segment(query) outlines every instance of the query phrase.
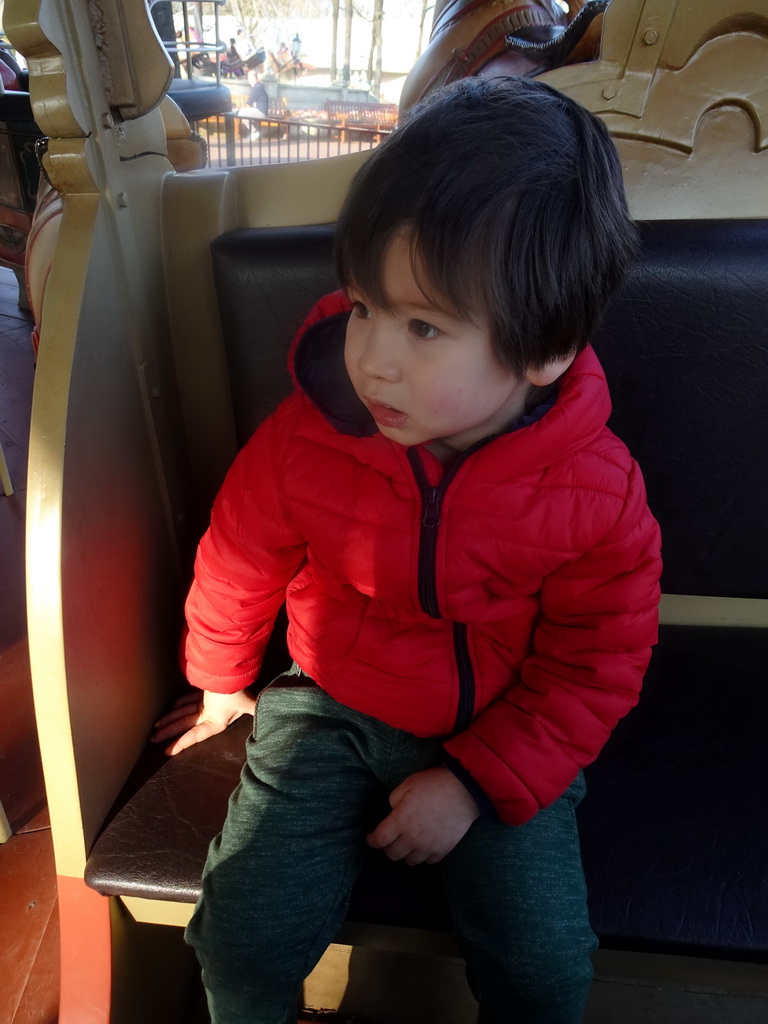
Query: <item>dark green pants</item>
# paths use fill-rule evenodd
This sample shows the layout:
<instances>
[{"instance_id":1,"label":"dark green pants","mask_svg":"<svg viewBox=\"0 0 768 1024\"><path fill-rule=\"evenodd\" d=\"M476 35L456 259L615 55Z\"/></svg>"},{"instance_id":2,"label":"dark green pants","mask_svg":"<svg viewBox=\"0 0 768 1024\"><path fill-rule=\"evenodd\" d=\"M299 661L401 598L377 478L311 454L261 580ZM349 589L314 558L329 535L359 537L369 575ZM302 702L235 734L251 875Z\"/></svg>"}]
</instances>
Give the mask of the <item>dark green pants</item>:
<instances>
[{"instance_id":1,"label":"dark green pants","mask_svg":"<svg viewBox=\"0 0 768 1024\"><path fill-rule=\"evenodd\" d=\"M232 796L223 832L211 845L204 873L202 896L186 934L201 963L213 1024L295 1024L300 986L334 936L345 916L352 885L366 857L371 803L400 784L409 775L439 763L441 741L417 738L340 705L304 676L291 674L279 678L261 694L240 785ZM580 1021L592 974L590 956L596 944L588 922L574 808L584 791L580 777L563 797L522 827L479 818L440 866L473 991L481 1004L481 1020L494 1024L576 1024Z\"/></svg>"}]
</instances>

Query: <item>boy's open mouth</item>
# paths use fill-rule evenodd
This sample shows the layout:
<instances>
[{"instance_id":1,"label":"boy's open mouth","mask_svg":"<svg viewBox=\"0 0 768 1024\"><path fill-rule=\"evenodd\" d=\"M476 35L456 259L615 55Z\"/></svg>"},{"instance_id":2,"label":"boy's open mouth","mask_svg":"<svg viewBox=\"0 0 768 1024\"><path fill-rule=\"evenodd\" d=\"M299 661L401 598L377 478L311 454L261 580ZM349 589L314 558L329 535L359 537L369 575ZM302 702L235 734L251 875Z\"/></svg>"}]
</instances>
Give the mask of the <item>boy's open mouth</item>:
<instances>
[{"instance_id":1,"label":"boy's open mouth","mask_svg":"<svg viewBox=\"0 0 768 1024\"><path fill-rule=\"evenodd\" d=\"M407 414L396 409L384 403L368 399L366 403L374 419L380 426L395 427L400 427L404 425L407 419Z\"/></svg>"}]
</instances>

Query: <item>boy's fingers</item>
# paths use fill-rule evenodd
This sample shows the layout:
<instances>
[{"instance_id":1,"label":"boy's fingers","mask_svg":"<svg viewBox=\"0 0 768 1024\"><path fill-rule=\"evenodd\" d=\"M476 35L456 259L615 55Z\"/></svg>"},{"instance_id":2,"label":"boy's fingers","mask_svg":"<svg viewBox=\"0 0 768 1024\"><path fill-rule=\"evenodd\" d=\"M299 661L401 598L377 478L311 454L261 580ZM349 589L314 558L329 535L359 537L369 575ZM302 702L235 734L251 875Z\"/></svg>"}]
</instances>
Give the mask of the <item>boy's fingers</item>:
<instances>
[{"instance_id":1,"label":"boy's fingers","mask_svg":"<svg viewBox=\"0 0 768 1024\"><path fill-rule=\"evenodd\" d=\"M163 717L155 725L154 732L150 738L151 742L161 742L169 737L176 736L190 729L199 723L200 715L200 709L196 707L183 712L173 713Z\"/></svg>"},{"instance_id":2,"label":"boy's fingers","mask_svg":"<svg viewBox=\"0 0 768 1024\"><path fill-rule=\"evenodd\" d=\"M191 691L186 693L176 700L171 710L160 717L155 723L155 728L161 728L167 724L176 721L182 718L198 712L202 706L202 697L200 692Z\"/></svg>"},{"instance_id":3,"label":"boy's fingers","mask_svg":"<svg viewBox=\"0 0 768 1024\"><path fill-rule=\"evenodd\" d=\"M415 865L423 862L426 858L426 853L415 847L411 840L404 836L397 837L399 838L382 849L388 858L393 861L399 861L404 860L409 865Z\"/></svg>"},{"instance_id":4,"label":"boy's fingers","mask_svg":"<svg viewBox=\"0 0 768 1024\"><path fill-rule=\"evenodd\" d=\"M405 799L414 787L413 780L415 776L409 776L389 793L389 805L394 809Z\"/></svg>"},{"instance_id":5,"label":"boy's fingers","mask_svg":"<svg viewBox=\"0 0 768 1024\"><path fill-rule=\"evenodd\" d=\"M432 860L428 856L426 852L419 850L412 850L405 858L406 863L410 866L415 866L424 863L432 863Z\"/></svg>"},{"instance_id":6,"label":"boy's fingers","mask_svg":"<svg viewBox=\"0 0 768 1024\"><path fill-rule=\"evenodd\" d=\"M381 821L375 830L366 837L368 844L375 849L383 849L387 847L398 839L400 835L400 830L391 814Z\"/></svg>"},{"instance_id":7,"label":"boy's fingers","mask_svg":"<svg viewBox=\"0 0 768 1024\"><path fill-rule=\"evenodd\" d=\"M405 860L409 865L415 865L425 861L432 851L424 850L417 846L413 837L409 835L407 831L403 832L394 815L389 815L373 832L367 836L367 842L372 848L382 850L389 859L395 861Z\"/></svg>"},{"instance_id":8,"label":"boy's fingers","mask_svg":"<svg viewBox=\"0 0 768 1024\"><path fill-rule=\"evenodd\" d=\"M367 836L367 842L372 848L382 850L388 858L394 861L404 860L411 866L425 862L436 863L444 856L444 851L437 849L436 844L420 844L407 828L404 830L395 813L392 813L385 818L372 833Z\"/></svg>"},{"instance_id":9,"label":"boy's fingers","mask_svg":"<svg viewBox=\"0 0 768 1024\"><path fill-rule=\"evenodd\" d=\"M368 843L375 849L379 849L391 860L401 860L406 854L410 852L410 847L406 848L405 844L401 843L399 837L391 842L385 843L379 841L375 843L371 842L371 837L368 837Z\"/></svg>"},{"instance_id":10,"label":"boy's fingers","mask_svg":"<svg viewBox=\"0 0 768 1024\"><path fill-rule=\"evenodd\" d=\"M155 743L159 743L173 737L181 735L196 725L196 720L197 716L192 716L188 721L180 720L174 723L166 724L162 727L156 729L150 738L150 742Z\"/></svg>"},{"instance_id":11,"label":"boy's fingers","mask_svg":"<svg viewBox=\"0 0 768 1024\"><path fill-rule=\"evenodd\" d=\"M378 829L366 836L366 841L369 846L374 849L380 849L387 844L379 837L379 831Z\"/></svg>"},{"instance_id":12,"label":"boy's fingers","mask_svg":"<svg viewBox=\"0 0 768 1024\"><path fill-rule=\"evenodd\" d=\"M162 717L155 722L155 729L161 729L185 719L196 718L199 714L201 707L199 703L192 705L186 705L183 707L175 709Z\"/></svg>"},{"instance_id":13,"label":"boy's fingers","mask_svg":"<svg viewBox=\"0 0 768 1024\"><path fill-rule=\"evenodd\" d=\"M247 713L254 714L256 700L245 693L229 695L206 694L202 697L194 691L181 697L172 710L157 721L151 740L157 744L175 736L180 737L166 748L166 754L172 756L191 746L223 731L238 718Z\"/></svg>"},{"instance_id":14,"label":"boy's fingers","mask_svg":"<svg viewBox=\"0 0 768 1024\"><path fill-rule=\"evenodd\" d=\"M227 723L217 722L210 720L205 720L187 731L174 743L169 746L165 751L169 756L173 756L186 749L206 739L223 731L227 727Z\"/></svg>"}]
</instances>

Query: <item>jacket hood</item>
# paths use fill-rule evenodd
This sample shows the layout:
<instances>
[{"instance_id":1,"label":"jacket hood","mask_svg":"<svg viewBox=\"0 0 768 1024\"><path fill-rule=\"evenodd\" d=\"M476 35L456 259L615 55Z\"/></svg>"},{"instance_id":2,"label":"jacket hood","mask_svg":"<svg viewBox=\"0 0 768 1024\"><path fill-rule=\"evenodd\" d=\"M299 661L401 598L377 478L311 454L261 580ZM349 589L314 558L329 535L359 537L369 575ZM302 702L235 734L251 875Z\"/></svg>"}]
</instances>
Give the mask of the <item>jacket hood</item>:
<instances>
[{"instance_id":1,"label":"jacket hood","mask_svg":"<svg viewBox=\"0 0 768 1024\"><path fill-rule=\"evenodd\" d=\"M351 311L347 310L332 315L314 323L299 337L293 352L292 368L295 382L331 425L340 432L358 437L372 436L377 433L376 423L366 407L357 396L345 367L344 354L346 327Z\"/></svg>"},{"instance_id":2,"label":"jacket hood","mask_svg":"<svg viewBox=\"0 0 768 1024\"><path fill-rule=\"evenodd\" d=\"M575 359L558 383L554 404L547 403L538 417L530 417L512 426L513 432L499 436L514 452L516 472L528 472L551 463L553 456L562 457L587 445L604 429L612 408L603 369L592 347L588 345ZM371 437L379 433L376 424L366 407L357 396L347 373L344 361L345 332L352 305L340 291L320 300L297 334L289 356L289 367L295 384L333 427L341 433L357 437ZM523 436L517 428L526 427Z\"/></svg>"}]
</instances>

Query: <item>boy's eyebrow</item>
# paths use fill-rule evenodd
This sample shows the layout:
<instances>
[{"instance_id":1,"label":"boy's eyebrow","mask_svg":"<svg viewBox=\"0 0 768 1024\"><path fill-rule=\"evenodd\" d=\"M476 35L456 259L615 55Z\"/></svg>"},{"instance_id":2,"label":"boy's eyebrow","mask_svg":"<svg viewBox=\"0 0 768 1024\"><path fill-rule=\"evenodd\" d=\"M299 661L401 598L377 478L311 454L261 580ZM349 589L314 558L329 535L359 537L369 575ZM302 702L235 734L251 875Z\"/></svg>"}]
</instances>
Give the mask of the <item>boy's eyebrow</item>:
<instances>
[{"instance_id":1,"label":"boy's eyebrow","mask_svg":"<svg viewBox=\"0 0 768 1024\"><path fill-rule=\"evenodd\" d=\"M420 312L428 316L435 314L445 319L458 323L472 323L477 325L478 321L469 315L464 315L460 309L452 308L447 304L437 305L426 297L424 302L409 302L408 307L413 310Z\"/></svg>"},{"instance_id":2,"label":"boy's eyebrow","mask_svg":"<svg viewBox=\"0 0 768 1024\"><path fill-rule=\"evenodd\" d=\"M457 312L453 312L442 306L438 306L429 303L415 302L407 302L403 304L403 308L412 314L416 315L419 319L423 318L430 321L435 320L441 320L457 324L461 324L467 322Z\"/></svg>"},{"instance_id":3,"label":"boy's eyebrow","mask_svg":"<svg viewBox=\"0 0 768 1024\"><path fill-rule=\"evenodd\" d=\"M403 299L399 301L384 290L381 294L383 308L393 310L398 304L410 309L427 313L435 313L457 319L446 307L437 305L426 297L422 301L417 299ZM350 285L345 288L346 293L355 293L359 295L369 303L376 304L372 296L368 295L358 286Z\"/></svg>"},{"instance_id":4,"label":"boy's eyebrow","mask_svg":"<svg viewBox=\"0 0 768 1024\"><path fill-rule=\"evenodd\" d=\"M432 299L422 293L423 299L414 298L401 303L412 311L428 315L434 314L458 323L470 322L475 323L475 319L463 315L459 309L452 308L445 300L441 305L436 304L439 300ZM395 298L384 291L375 297L369 294L358 284L351 282L342 288L349 299L350 292L367 304L373 306L378 306L391 312L398 304Z\"/></svg>"},{"instance_id":5,"label":"boy's eyebrow","mask_svg":"<svg viewBox=\"0 0 768 1024\"><path fill-rule=\"evenodd\" d=\"M435 313L455 319L457 318L448 310L444 307L438 306L427 300L424 302L417 301L413 302L409 301L405 304L410 308L427 313Z\"/></svg>"},{"instance_id":6,"label":"boy's eyebrow","mask_svg":"<svg viewBox=\"0 0 768 1024\"><path fill-rule=\"evenodd\" d=\"M434 313L455 320L461 319L457 310L452 310L448 302L437 297L433 298L428 295L419 287L421 297L415 296L402 299L401 304L413 310L429 314ZM393 307L397 304L395 297L384 292L383 296L388 306Z\"/></svg>"}]
</instances>

